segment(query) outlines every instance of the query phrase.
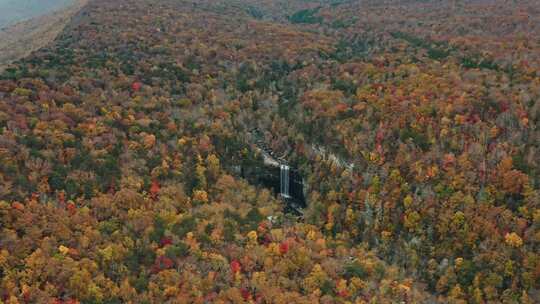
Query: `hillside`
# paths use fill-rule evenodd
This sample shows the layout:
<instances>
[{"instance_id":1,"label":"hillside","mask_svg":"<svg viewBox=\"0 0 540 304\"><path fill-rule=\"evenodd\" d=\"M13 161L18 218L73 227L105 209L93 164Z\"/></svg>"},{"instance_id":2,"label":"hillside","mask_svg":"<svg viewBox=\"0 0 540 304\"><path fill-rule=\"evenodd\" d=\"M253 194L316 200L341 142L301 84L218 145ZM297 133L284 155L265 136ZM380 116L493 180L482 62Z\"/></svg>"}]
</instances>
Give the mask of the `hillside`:
<instances>
[{"instance_id":1,"label":"hillside","mask_svg":"<svg viewBox=\"0 0 540 304\"><path fill-rule=\"evenodd\" d=\"M0 28L4 28L15 23L52 12L60 9L73 3L73 0L0 0Z\"/></svg>"},{"instance_id":2,"label":"hillside","mask_svg":"<svg viewBox=\"0 0 540 304\"><path fill-rule=\"evenodd\" d=\"M31 52L46 46L53 41L75 14L83 7L87 0L79 0L75 1L67 1L56 3L59 7L64 2L70 4L63 8L44 14L37 13L52 10L57 6L47 7L44 1L33 10L26 7L37 5L32 1L28 2L26 6L9 1L4 5L0 5L0 10L4 10L7 12L15 12L11 6L17 6L21 10L26 9L32 12L22 12L6 15L4 21L0 20L0 25L5 24L10 24L6 27L0 26L0 71L4 70L9 63L29 55ZM25 16L32 16L38 14L37 16L12 24L11 20L17 20Z\"/></svg>"},{"instance_id":3,"label":"hillside","mask_svg":"<svg viewBox=\"0 0 540 304\"><path fill-rule=\"evenodd\" d=\"M0 78L0 303L540 303L540 129L540 2L533 0L514 2L499 0L438 1L174 0L90 0L51 43L5 69ZM291 213L290 200L264 167L276 162L280 183L290 168L302 183L306 207Z\"/></svg>"}]
</instances>

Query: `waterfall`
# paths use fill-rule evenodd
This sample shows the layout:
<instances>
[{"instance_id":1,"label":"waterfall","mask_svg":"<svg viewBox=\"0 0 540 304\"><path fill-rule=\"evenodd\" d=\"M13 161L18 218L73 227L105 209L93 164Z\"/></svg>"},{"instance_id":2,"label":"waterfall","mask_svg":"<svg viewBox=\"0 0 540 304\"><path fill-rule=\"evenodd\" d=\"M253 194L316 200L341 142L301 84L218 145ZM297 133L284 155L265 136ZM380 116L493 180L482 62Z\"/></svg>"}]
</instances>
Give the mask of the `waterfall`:
<instances>
[{"instance_id":1,"label":"waterfall","mask_svg":"<svg viewBox=\"0 0 540 304\"><path fill-rule=\"evenodd\" d=\"M288 198L290 198L289 189L290 181L289 183L289 178L290 174L289 171L289 166L285 165L280 165L280 193L283 197Z\"/></svg>"}]
</instances>

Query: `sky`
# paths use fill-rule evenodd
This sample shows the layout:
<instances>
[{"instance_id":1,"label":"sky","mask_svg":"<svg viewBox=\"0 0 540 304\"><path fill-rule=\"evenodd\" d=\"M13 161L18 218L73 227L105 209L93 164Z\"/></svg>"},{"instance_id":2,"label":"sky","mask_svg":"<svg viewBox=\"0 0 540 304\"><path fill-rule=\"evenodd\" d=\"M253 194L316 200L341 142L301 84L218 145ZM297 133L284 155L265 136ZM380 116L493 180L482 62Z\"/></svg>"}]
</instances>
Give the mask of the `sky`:
<instances>
[{"instance_id":1,"label":"sky","mask_svg":"<svg viewBox=\"0 0 540 304\"><path fill-rule=\"evenodd\" d=\"M64 7L74 2L71 0L0 0L0 28L3 28L14 23L51 12Z\"/></svg>"}]
</instances>

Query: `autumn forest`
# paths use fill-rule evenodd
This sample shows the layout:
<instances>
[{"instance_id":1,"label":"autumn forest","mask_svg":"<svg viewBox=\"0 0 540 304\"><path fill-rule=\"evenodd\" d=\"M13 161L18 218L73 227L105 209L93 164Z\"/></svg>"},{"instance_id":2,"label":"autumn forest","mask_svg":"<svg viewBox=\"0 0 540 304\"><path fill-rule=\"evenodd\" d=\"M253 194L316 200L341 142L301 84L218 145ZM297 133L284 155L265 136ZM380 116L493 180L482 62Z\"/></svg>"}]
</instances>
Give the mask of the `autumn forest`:
<instances>
[{"instance_id":1,"label":"autumn forest","mask_svg":"<svg viewBox=\"0 0 540 304\"><path fill-rule=\"evenodd\" d=\"M351 303L540 303L540 0L364 0L89 0L53 43L12 64L0 73L0 303L108 304L119 303ZM302 197L302 205L283 195L283 172L287 172L287 189ZM287 163L280 167L268 169L271 162Z\"/></svg>"}]
</instances>

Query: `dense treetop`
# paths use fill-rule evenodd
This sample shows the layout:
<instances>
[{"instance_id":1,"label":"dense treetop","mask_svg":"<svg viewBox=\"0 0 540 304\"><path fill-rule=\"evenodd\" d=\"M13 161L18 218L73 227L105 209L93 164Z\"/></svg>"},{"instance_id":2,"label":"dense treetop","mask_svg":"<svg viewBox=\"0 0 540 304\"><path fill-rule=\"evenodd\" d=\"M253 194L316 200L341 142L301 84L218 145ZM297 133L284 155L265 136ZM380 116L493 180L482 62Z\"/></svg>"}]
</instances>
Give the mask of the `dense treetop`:
<instances>
[{"instance_id":1,"label":"dense treetop","mask_svg":"<svg viewBox=\"0 0 540 304\"><path fill-rule=\"evenodd\" d=\"M50 47L42 49L7 69L0 78L0 303L436 303L534 303L540 301L540 129L540 4L537 0L401 1L161 0L91 0ZM234 168L262 162L253 144L253 128L261 129L264 142L300 170L305 182L308 206L302 218L284 212L284 202L268 190L241 177Z\"/></svg>"}]
</instances>

